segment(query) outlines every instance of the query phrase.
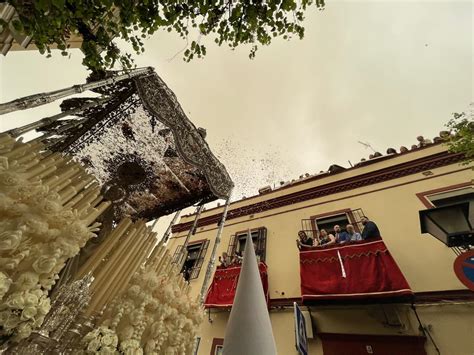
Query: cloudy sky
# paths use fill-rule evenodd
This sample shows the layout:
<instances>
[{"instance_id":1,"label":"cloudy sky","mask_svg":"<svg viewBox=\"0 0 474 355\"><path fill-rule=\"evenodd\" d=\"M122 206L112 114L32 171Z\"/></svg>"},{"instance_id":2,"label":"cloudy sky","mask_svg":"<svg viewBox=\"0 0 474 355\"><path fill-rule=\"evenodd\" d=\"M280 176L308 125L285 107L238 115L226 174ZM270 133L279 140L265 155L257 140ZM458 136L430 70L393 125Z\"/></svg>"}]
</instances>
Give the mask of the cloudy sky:
<instances>
[{"instance_id":1,"label":"cloudy sky","mask_svg":"<svg viewBox=\"0 0 474 355\"><path fill-rule=\"evenodd\" d=\"M177 54L186 44L174 35L159 33L147 41L145 54L135 59L138 66L152 66L175 92L189 118L197 125L207 129L207 140L215 153L227 167L237 186L236 197L254 195L259 187L298 177L305 173L317 173L335 163L346 166L372 153L357 141L367 142L383 154L387 148L413 144L417 135L433 138L450 118L452 112L466 110L473 97L473 6L471 1L344 1L328 1L325 11L310 10L305 23L307 36L302 40L276 41L269 47L260 49L255 60L248 60L248 47L233 51L215 46L211 40L202 39L203 44L208 44L208 56L204 59L186 63ZM48 60L34 51L12 52L0 59L1 101L5 102L21 96L60 88L84 82L88 72L81 66L81 53L75 50L69 59L57 53ZM36 109L7 115L0 118L0 130L5 130L58 112L57 103Z\"/></svg>"}]
</instances>

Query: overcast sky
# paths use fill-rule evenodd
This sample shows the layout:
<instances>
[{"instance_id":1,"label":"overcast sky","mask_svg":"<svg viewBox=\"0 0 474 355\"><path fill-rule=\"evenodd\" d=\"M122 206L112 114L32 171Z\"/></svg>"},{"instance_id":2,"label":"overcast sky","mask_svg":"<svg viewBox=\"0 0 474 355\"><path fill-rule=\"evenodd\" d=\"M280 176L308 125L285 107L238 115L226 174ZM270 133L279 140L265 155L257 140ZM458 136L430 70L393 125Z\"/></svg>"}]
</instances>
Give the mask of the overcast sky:
<instances>
[{"instance_id":1,"label":"overcast sky","mask_svg":"<svg viewBox=\"0 0 474 355\"><path fill-rule=\"evenodd\" d=\"M209 44L206 59L185 63L179 55L170 60L186 44L174 35L159 33L147 41L145 54L136 58L137 66L153 66L176 94L189 118L197 125L207 129L207 139L214 152L227 167L237 186L236 197L254 195L259 187L326 169L333 163L347 166L372 153L357 141L367 142L383 154L387 148L414 144L417 134L432 139L450 118L452 112L466 110L473 97L473 6L471 1L428 2L424 1L362 1L352 2L328 1L325 11L310 10L305 21L306 33L304 40L276 41L269 47L259 49L255 60L248 60L248 47L233 51L215 46L211 40L202 39L202 43ZM81 65L81 53L76 49L70 58L63 58L58 52L49 60L34 51L12 52L0 59L1 101L5 102L21 96L83 83L88 73ZM0 118L1 131L59 112L56 104L33 110L6 115Z\"/></svg>"}]
</instances>

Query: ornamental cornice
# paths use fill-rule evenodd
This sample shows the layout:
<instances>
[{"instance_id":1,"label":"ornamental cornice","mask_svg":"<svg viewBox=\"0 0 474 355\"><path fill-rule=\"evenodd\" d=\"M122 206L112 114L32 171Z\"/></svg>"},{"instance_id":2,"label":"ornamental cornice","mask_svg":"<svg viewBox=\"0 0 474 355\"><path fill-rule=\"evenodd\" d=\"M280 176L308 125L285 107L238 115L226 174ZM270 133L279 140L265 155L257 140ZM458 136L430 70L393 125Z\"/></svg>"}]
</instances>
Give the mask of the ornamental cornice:
<instances>
[{"instance_id":1,"label":"ornamental cornice","mask_svg":"<svg viewBox=\"0 0 474 355\"><path fill-rule=\"evenodd\" d=\"M456 154L444 151L438 153L407 162L376 170L368 173L313 187L267 200L229 210L226 220L230 220L249 215L263 212L297 203L303 202L326 196L396 179L453 164L457 163L463 160L464 156L460 153ZM196 227L200 227L218 223L221 217L221 213L217 213L200 219ZM173 227L173 233L185 231L190 229L192 225L192 221L178 224Z\"/></svg>"}]
</instances>

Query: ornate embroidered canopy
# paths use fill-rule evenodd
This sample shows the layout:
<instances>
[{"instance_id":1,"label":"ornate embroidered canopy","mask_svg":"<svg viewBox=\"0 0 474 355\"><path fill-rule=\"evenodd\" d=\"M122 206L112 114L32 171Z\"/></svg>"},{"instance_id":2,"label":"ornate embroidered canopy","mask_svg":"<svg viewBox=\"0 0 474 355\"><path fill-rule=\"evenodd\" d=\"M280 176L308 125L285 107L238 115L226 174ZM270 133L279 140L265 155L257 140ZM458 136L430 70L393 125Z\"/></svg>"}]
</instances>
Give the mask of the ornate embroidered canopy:
<instances>
[{"instance_id":1,"label":"ornate embroidered canopy","mask_svg":"<svg viewBox=\"0 0 474 355\"><path fill-rule=\"evenodd\" d=\"M205 140L205 130L196 128L184 113L175 95L153 70L143 71L139 74L116 80L118 73L109 72L100 77L96 75L88 79L90 83L85 85L101 96L65 99L61 104L62 113L60 119L54 116L43 120L41 124L31 125L44 134L41 138L51 150L70 154L101 182L105 196L114 202L116 219L126 216L150 220L199 202L207 202L228 196L233 184L225 168L212 153ZM46 100L45 96L37 95L36 101ZM25 131L19 128L16 133ZM106 84L93 85L102 82Z\"/></svg>"}]
</instances>

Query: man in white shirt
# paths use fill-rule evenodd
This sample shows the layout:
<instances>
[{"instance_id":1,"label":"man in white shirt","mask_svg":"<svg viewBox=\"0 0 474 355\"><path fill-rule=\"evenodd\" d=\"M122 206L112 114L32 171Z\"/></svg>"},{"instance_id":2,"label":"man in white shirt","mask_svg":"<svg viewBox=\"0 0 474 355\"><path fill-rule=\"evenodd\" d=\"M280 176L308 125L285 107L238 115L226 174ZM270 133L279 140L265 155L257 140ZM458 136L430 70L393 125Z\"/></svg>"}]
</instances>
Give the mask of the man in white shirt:
<instances>
[{"instance_id":1,"label":"man in white shirt","mask_svg":"<svg viewBox=\"0 0 474 355\"><path fill-rule=\"evenodd\" d=\"M346 227L347 234L349 235L349 240L350 242L355 241L361 241L362 239L361 234L356 232L355 231L353 225L349 224Z\"/></svg>"}]
</instances>

